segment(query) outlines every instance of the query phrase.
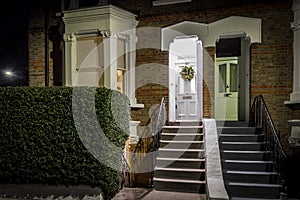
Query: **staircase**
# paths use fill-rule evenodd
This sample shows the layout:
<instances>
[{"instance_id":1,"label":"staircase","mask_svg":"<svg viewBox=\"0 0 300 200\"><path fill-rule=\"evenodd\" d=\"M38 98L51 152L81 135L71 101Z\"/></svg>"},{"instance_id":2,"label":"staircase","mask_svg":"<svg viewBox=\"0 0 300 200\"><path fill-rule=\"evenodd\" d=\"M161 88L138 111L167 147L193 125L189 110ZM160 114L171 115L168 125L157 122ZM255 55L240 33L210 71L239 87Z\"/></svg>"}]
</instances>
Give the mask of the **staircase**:
<instances>
[{"instance_id":1,"label":"staircase","mask_svg":"<svg viewBox=\"0 0 300 200\"><path fill-rule=\"evenodd\" d=\"M171 191L193 193L205 193L205 160L204 156L205 152L204 147L204 139L202 123L180 123L169 124L163 127L161 135L160 144L154 170L153 186L155 190L164 191Z\"/></svg>"},{"instance_id":2,"label":"staircase","mask_svg":"<svg viewBox=\"0 0 300 200\"><path fill-rule=\"evenodd\" d=\"M277 184L277 178L278 174L271 170L274 164L270 159L272 152L266 150L266 144L264 141L264 135L257 129L253 127L234 125L235 126L223 127L218 127L219 141L222 163L223 175L226 189L232 200L253 199L279 199L281 185Z\"/></svg>"}]
</instances>

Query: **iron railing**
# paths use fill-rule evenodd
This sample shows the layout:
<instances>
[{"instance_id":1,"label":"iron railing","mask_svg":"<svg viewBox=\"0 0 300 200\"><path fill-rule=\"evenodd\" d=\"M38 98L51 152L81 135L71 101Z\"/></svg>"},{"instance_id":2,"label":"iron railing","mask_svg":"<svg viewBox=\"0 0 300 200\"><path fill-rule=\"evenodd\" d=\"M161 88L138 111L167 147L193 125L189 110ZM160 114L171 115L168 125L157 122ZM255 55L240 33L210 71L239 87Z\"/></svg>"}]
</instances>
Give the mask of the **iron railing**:
<instances>
[{"instance_id":1,"label":"iron railing","mask_svg":"<svg viewBox=\"0 0 300 200\"><path fill-rule=\"evenodd\" d=\"M130 172L131 170L129 165L126 159L124 154L126 153L124 152L122 152L121 161L121 181L120 188L121 190L124 186L126 187L130 187ZM126 177L127 179L127 185L125 184L126 182Z\"/></svg>"},{"instance_id":2,"label":"iron railing","mask_svg":"<svg viewBox=\"0 0 300 200\"><path fill-rule=\"evenodd\" d=\"M262 95L259 95L255 97L252 105L250 115L251 115L250 120L250 126L254 126L258 128L264 135L265 141L267 146L267 150L271 151L271 160L273 161L273 165L269 165L269 169L274 171L278 173L277 183L282 184L282 193L286 193L286 188L285 183L286 177L285 173L284 166L286 159L286 155L282 146L279 135L276 129L273 121L270 115L269 111Z\"/></svg>"},{"instance_id":3,"label":"iron railing","mask_svg":"<svg viewBox=\"0 0 300 200\"><path fill-rule=\"evenodd\" d=\"M165 122L165 107L164 98L162 98L161 103L161 104L154 109L151 114L147 122L138 142L133 150L131 156L132 154L131 163L133 168L133 172L143 172L148 170L148 166L147 169L140 169L140 165L144 164L143 161L144 160L148 161L151 160L151 165L149 169L149 171L153 170L152 164L153 160L153 153L155 153L156 152L152 152L154 139L157 134L159 129L161 129L163 121L164 120ZM149 187L152 187L152 178L150 178L149 183ZM163 115L163 120L162 118Z\"/></svg>"},{"instance_id":4,"label":"iron railing","mask_svg":"<svg viewBox=\"0 0 300 200\"><path fill-rule=\"evenodd\" d=\"M150 187L154 187L153 186L154 170L156 162L156 158L158 153L158 151L160 144L160 140L163 126L165 125L166 121L166 111L165 102L164 98L162 98L160 106L159 112L156 123L155 127L155 131L153 134L153 139L151 151L152 160L151 165L151 169L150 183Z\"/></svg>"}]
</instances>

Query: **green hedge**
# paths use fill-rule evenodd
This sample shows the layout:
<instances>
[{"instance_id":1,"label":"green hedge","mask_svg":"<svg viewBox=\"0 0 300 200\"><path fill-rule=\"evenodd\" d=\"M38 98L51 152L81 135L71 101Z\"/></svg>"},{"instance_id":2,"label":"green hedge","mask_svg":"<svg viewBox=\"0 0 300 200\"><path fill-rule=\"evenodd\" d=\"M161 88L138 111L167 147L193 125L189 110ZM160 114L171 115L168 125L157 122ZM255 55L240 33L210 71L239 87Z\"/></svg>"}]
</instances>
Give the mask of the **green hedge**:
<instances>
[{"instance_id":1,"label":"green hedge","mask_svg":"<svg viewBox=\"0 0 300 200\"><path fill-rule=\"evenodd\" d=\"M129 126L130 114L128 98L118 92L103 88L83 87L4 87L0 89L0 175L0 183L5 184L11 183L18 184L25 184L78 185L82 184L101 188L106 192L111 194L117 191L119 184L120 173L119 173L121 153L129 134Z\"/></svg>"}]
</instances>

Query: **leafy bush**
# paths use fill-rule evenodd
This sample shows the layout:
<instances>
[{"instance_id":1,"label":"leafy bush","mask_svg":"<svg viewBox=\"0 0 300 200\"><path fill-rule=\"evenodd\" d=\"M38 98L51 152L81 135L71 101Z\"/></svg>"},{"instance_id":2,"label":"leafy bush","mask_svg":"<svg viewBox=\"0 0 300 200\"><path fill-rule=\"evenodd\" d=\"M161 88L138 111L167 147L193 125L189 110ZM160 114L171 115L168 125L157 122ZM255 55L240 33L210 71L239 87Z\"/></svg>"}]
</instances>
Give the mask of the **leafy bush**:
<instances>
[{"instance_id":1,"label":"leafy bush","mask_svg":"<svg viewBox=\"0 0 300 200\"><path fill-rule=\"evenodd\" d=\"M119 186L119 173L121 153L129 134L129 125L130 115L128 98L118 92L106 88L78 87L5 87L0 89L0 183L5 184L11 183L18 184L27 184L78 185L82 184L100 188L107 193L114 193Z\"/></svg>"}]
</instances>

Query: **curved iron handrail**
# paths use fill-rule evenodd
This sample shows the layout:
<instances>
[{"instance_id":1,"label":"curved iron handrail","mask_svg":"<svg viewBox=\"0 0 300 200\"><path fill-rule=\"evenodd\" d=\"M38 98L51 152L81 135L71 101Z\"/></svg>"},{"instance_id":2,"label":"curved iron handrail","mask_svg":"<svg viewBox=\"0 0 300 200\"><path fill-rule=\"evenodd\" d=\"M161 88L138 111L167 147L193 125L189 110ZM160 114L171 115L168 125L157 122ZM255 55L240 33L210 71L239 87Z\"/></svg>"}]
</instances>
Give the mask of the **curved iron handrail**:
<instances>
[{"instance_id":1,"label":"curved iron handrail","mask_svg":"<svg viewBox=\"0 0 300 200\"><path fill-rule=\"evenodd\" d=\"M129 178L128 179L128 181L127 179L128 183L127 187L130 187L130 173L131 169L125 157L124 152L122 152L121 159L121 182L120 186L121 188L119 189L122 189L125 184L125 177Z\"/></svg>"},{"instance_id":2,"label":"curved iron handrail","mask_svg":"<svg viewBox=\"0 0 300 200\"><path fill-rule=\"evenodd\" d=\"M154 187L153 186L154 170L159 147L160 145L160 140L163 126L165 125L166 121L166 115L165 111L166 111L165 105L165 101L164 96L161 101L160 108L156 123L155 127L155 131L153 134L153 139L151 151L152 161L150 181L150 187Z\"/></svg>"},{"instance_id":3,"label":"curved iron handrail","mask_svg":"<svg viewBox=\"0 0 300 200\"><path fill-rule=\"evenodd\" d=\"M282 193L286 193L286 189L285 182L286 178L285 171L283 167L284 163L286 160L286 153L285 153L278 133L276 129L265 101L262 95L259 95L254 98L250 113L251 114L250 121L250 126L254 126L260 129L261 131L265 136L265 140L267 144L267 149L271 151L272 152L271 159L274 163L274 165L270 166L270 170L272 169L276 172L278 173L278 177L277 182L278 183L282 185Z\"/></svg>"}]
</instances>

